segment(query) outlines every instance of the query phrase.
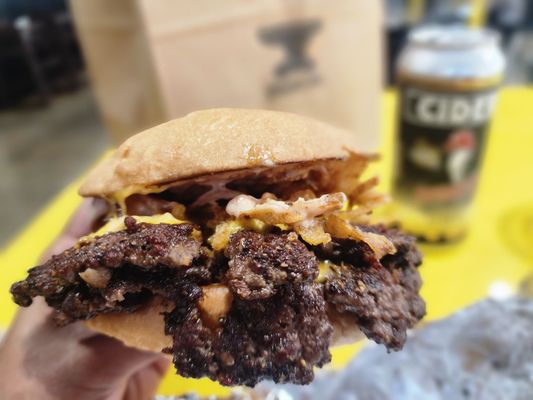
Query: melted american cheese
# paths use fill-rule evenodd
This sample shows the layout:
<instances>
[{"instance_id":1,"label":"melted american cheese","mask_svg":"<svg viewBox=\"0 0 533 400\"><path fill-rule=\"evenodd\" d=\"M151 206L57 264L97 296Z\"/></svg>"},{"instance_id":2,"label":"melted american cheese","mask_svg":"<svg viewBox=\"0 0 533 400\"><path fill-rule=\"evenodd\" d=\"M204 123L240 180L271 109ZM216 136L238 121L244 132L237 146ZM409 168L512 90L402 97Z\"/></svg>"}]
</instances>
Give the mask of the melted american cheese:
<instances>
[{"instance_id":1,"label":"melted american cheese","mask_svg":"<svg viewBox=\"0 0 533 400\"><path fill-rule=\"evenodd\" d=\"M229 242L230 237L241 230L246 229L252 230L256 232L263 233L267 226L265 223L257 219L250 219L229 220L222 222L216 226L215 233L207 240L214 250L221 250L225 248Z\"/></svg>"},{"instance_id":2,"label":"melted american cheese","mask_svg":"<svg viewBox=\"0 0 533 400\"><path fill-rule=\"evenodd\" d=\"M86 236L81 239L88 239L96 237L101 236L108 233L117 232L125 229L126 227L124 221L126 216L112 218L104 225L96 231ZM132 216L136 221L140 223L157 224L180 224L188 222L181 220L175 218L171 213L167 213L150 216Z\"/></svg>"},{"instance_id":3,"label":"melted american cheese","mask_svg":"<svg viewBox=\"0 0 533 400\"><path fill-rule=\"evenodd\" d=\"M316 282L322 283L327 280L327 278L331 275L335 273L334 267L337 265L328 260L323 260L325 261L319 261L319 274L316 280Z\"/></svg>"},{"instance_id":4,"label":"melted american cheese","mask_svg":"<svg viewBox=\"0 0 533 400\"><path fill-rule=\"evenodd\" d=\"M225 246L231 235L243 229L250 229L259 232L264 232L267 224L255 219L243 219L223 222L220 226L225 232L223 241ZM80 239L80 241L89 240L106 234L120 231L126 229L124 221L126 216L112 218L98 230ZM138 223L159 224L179 224L189 222L175 218L171 213L164 213L151 216L132 216ZM324 283L329 276L336 273L335 269L336 265L329 260L319 261L319 274L315 282ZM212 236L209 241L211 242L213 238ZM195 234L199 234L195 229Z\"/></svg>"}]
</instances>

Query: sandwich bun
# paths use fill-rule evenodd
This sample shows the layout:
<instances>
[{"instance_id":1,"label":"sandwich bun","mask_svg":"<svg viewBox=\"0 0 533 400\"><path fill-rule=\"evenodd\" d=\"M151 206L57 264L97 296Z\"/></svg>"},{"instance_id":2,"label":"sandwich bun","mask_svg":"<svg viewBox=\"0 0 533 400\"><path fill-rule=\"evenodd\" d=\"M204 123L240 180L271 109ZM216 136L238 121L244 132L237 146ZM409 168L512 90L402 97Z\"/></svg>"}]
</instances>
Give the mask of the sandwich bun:
<instances>
[{"instance_id":1,"label":"sandwich bun","mask_svg":"<svg viewBox=\"0 0 533 400\"><path fill-rule=\"evenodd\" d=\"M357 151L357 135L303 116L283 112L245 109L211 109L191 113L182 118L176 119L146 130L128 139L107 159L103 160L88 176L78 191L83 196L110 197L115 193L130 188L145 188L172 183L204 175L295 163L348 158L351 153Z\"/></svg>"},{"instance_id":2,"label":"sandwich bun","mask_svg":"<svg viewBox=\"0 0 533 400\"><path fill-rule=\"evenodd\" d=\"M98 315L84 322L90 329L122 341L125 345L146 351L159 352L163 350L172 348L172 338L165 334L165 326L163 314L173 309L173 304L156 296L151 303L132 313L111 313ZM347 314L341 314L329 307L328 316L334 329L331 346L337 346L352 343L361 340L364 336L355 323ZM204 312L210 313L209 309Z\"/></svg>"}]
</instances>

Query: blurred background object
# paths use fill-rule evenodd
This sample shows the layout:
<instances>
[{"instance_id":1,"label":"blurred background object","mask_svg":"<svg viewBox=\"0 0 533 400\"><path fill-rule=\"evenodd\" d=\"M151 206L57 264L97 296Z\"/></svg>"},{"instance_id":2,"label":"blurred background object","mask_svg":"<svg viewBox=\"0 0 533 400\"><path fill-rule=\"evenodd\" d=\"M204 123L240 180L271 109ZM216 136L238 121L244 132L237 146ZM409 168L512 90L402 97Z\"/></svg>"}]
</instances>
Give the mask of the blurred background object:
<instances>
[{"instance_id":1,"label":"blurred background object","mask_svg":"<svg viewBox=\"0 0 533 400\"><path fill-rule=\"evenodd\" d=\"M99 118L91 92L87 85L83 62L71 16L65 2L61 0L0 0L0 197L2 201L0 239L1 247L60 191L81 174L108 148L109 142Z\"/></svg>"},{"instance_id":2,"label":"blurred background object","mask_svg":"<svg viewBox=\"0 0 533 400\"><path fill-rule=\"evenodd\" d=\"M36 96L38 101L45 103L55 94L76 89L79 85L80 77L79 73L82 68L81 56L75 35L71 18L63 1L59 0L26 1L2 0L0 4L0 37L2 49L0 53L0 76L1 88L0 107L5 108L14 105L30 96Z\"/></svg>"},{"instance_id":3,"label":"blurred background object","mask_svg":"<svg viewBox=\"0 0 533 400\"><path fill-rule=\"evenodd\" d=\"M497 93L503 78L505 62L500 46L498 35L492 30L440 24L420 27L410 32L408 42L398 58L395 77L398 84L399 100L397 115L395 165L391 194L394 200L393 214L399 219L406 231L425 241L444 243L456 241L466 236L471 215L472 202L482 170L482 162L497 98Z\"/></svg>"},{"instance_id":4,"label":"blurred background object","mask_svg":"<svg viewBox=\"0 0 533 400\"><path fill-rule=\"evenodd\" d=\"M361 150L376 150L379 128L379 99L381 88L382 55L381 50L382 10L380 3L363 0L321 1L298 0L284 1L256 0L236 0L191 2L187 0L142 0L111 2L104 0L70 0L92 82L105 122L116 143L133 133L161 122L184 115L195 110L228 106L283 110L311 116L356 132L361 132Z\"/></svg>"},{"instance_id":5,"label":"blurred background object","mask_svg":"<svg viewBox=\"0 0 533 400\"><path fill-rule=\"evenodd\" d=\"M533 67L533 53L527 50L531 49L533 38L532 34L533 26L533 2L526 0L386 0L387 60L387 80L389 84L395 84L393 71L400 51L406 43L408 33L414 26L432 24L456 24L479 27L484 26L494 29L500 33L504 50L507 55L511 68L507 71L506 82L517 84L531 83L533 76L528 75Z\"/></svg>"}]
</instances>

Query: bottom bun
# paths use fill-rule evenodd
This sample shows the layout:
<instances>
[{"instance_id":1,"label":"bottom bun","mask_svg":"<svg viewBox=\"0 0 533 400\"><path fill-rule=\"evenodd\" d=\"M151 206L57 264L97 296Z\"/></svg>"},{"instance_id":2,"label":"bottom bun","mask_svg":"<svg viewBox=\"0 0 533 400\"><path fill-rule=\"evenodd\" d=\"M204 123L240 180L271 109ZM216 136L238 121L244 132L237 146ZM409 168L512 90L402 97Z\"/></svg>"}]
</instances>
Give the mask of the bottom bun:
<instances>
[{"instance_id":1,"label":"bottom bun","mask_svg":"<svg viewBox=\"0 0 533 400\"><path fill-rule=\"evenodd\" d=\"M166 348L172 348L172 338L164 333L164 319L163 314L173 309L173 302L166 302L157 296L151 303L133 313L112 313L99 315L85 322L88 327L97 332L116 338L128 346L148 351L159 352ZM364 337L362 333L351 317L346 314L342 314L330 307L328 311L328 316L334 329L332 347L356 342Z\"/></svg>"},{"instance_id":2,"label":"bottom bun","mask_svg":"<svg viewBox=\"0 0 533 400\"><path fill-rule=\"evenodd\" d=\"M161 352L163 349L172 347L172 338L165 334L165 326L163 313L173 310L173 304L170 302L165 302L160 298L156 297L152 302L132 313L112 313L99 315L84 322L90 329L95 331L117 339L121 341L128 346L144 350L156 352Z\"/></svg>"},{"instance_id":3,"label":"bottom bun","mask_svg":"<svg viewBox=\"0 0 533 400\"><path fill-rule=\"evenodd\" d=\"M334 329L331 346L337 346L349 344L356 342L365 338L358 325L354 322L354 317L346 313L341 313L337 311L332 307L328 305L327 314L329 319Z\"/></svg>"}]
</instances>

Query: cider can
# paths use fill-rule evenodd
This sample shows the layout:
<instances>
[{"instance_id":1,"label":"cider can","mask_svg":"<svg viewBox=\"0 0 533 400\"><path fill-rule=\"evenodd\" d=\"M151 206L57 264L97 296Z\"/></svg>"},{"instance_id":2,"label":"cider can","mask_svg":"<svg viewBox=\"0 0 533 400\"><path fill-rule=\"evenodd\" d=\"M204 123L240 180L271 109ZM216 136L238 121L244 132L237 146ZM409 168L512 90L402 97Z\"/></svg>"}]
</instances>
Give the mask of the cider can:
<instances>
[{"instance_id":1,"label":"cider can","mask_svg":"<svg viewBox=\"0 0 533 400\"><path fill-rule=\"evenodd\" d=\"M499 45L499 37L495 32L485 29L472 29L460 26L429 26L415 29L409 36L408 43L399 58L396 71L399 88L399 101L397 119L395 166L392 187L395 214L405 230L424 240L431 242L446 242L458 240L467 232L471 205L479 179L484 149L487 141L487 135L496 102L496 95L504 73L505 59Z\"/></svg>"}]
</instances>

